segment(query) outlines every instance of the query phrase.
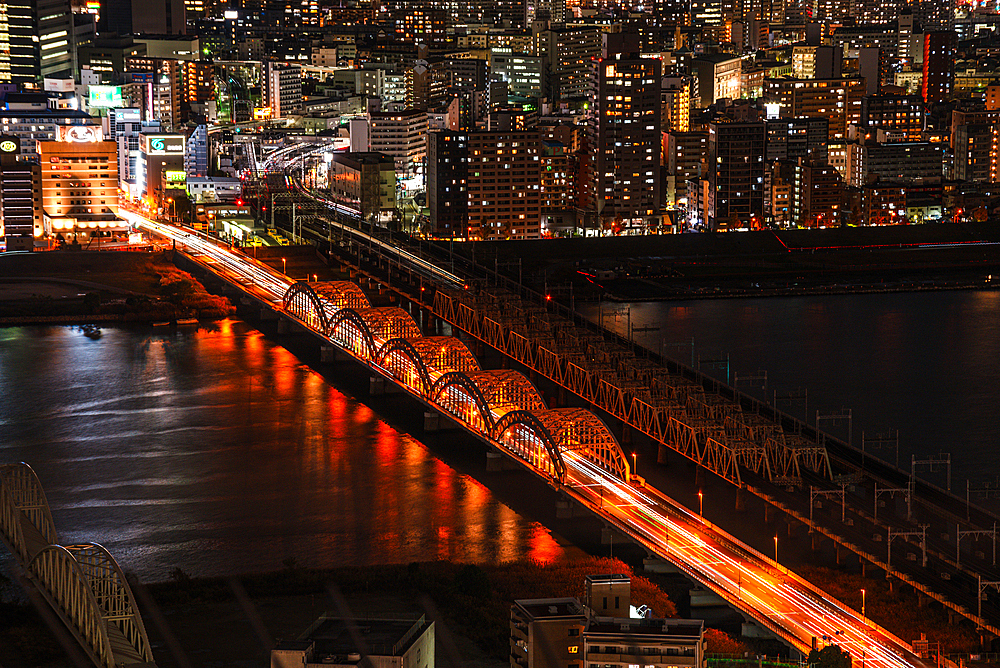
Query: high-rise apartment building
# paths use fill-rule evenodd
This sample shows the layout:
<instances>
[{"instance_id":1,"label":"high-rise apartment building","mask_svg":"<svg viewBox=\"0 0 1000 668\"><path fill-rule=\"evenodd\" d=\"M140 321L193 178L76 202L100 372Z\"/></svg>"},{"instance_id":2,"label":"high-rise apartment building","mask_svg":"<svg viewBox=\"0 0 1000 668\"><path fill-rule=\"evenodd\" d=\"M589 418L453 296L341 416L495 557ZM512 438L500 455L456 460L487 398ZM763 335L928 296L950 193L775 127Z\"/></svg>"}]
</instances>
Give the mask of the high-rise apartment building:
<instances>
[{"instance_id":1,"label":"high-rise apartment building","mask_svg":"<svg viewBox=\"0 0 1000 668\"><path fill-rule=\"evenodd\" d=\"M464 237L468 232L468 196L467 185L469 166L468 133L444 130L428 133L427 156L427 194L431 223L431 233L438 237Z\"/></svg>"},{"instance_id":2,"label":"high-rise apartment building","mask_svg":"<svg viewBox=\"0 0 1000 668\"><path fill-rule=\"evenodd\" d=\"M954 84L954 70L957 53L957 36L953 31L925 32L924 41L923 76L922 95L925 103L930 104L944 102L950 99Z\"/></svg>"},{"instance_id":3,"label":"high-rise apartment building","mask_svg":"<svg viewBox=\"0 0 1000 668\"><path fill-rule=\"evenodd\" d=\"M779 105L781 118L810 117L820 117L829 119L829 136L830 140L846 138L847 126L860 123L861 113L861 101L865 93L864 81L860 78L828 79L769 79L764 80L764 98L766 103Z\"/></svg>"},{"instance_id":4,"label":"high-rise apartment building","mask_svg":"<svg viewBox=\"0 0 1000 668\"><path fill-rule=\"evenodd\" d=\"M531 239L540 237L541 207L539 144L539 134L537 130L512 132L473 132L468 134L468 237L476 239Z\"/></svg>"},{"instance_id":5,"label":"high-rise apartment building","mask_svg":"<svg viewBox=\"0 0 1000 668\"><path fill-rule=\"evenodd\" d=\"M6 251L32 251L34 247L34 237L42 235L41 179L39 165L19 158L19 138L11 135L0 135L0 242L4 243Z\"/></svg>"},{"instance_id":6,"label":"high-rise apartment building","mask_svg":"<svg viewBox=\"0 0 1000 668\"><path fill-rule=\"evenodd\" d=\"M764 161L766 136L766 125L764 121L748 122L722 122L709 123L708 142L708 176L710 200L708 204L708 223L713 230L747 227L754 227L754 218L762 220L766 198Z\"/></svg>"},{"instance_id":7,"label":"high-rise apartment building","mask_svg":"<svg viewBox=\"0 0 1000 668\"><path fill-rule=\"evenodd\" d=\"M658 221L662 202L660 170L662 140L660 117L660 60L638 57L638 35L623 33L604 35L605 42L604 55L596 69L596 92L591 115L592 148L594 156L594 188L597 218L604 228L615 224L643 226Z\"/></svg>"},{"instance_id":8,"label":"high-rise apartment building","mask_svg":"<svg viewBox=\"0 0 1000 668\"><path fill-rule=\"evenodd\" d=\"M873 130L878 129L902 134L906 140L915 141L920 139L924 129L924 106L923 99L918 95L874 95L863 97L862 102L861 125Z\"/></svg>"},{"instance_id":9,"label":"high-rise apartment building","mask_svg":"<svg viewBox=\"0 0 1000 668\"><path fill-rule=\"evenodd\" d=\"M585 100L591 94L592 84L591 72L594 63L601 55L601 31L596 28L572 27L553 27L537 34L537 52L545 61L548 73L547 82L547 96L554 101L563 100Z\"/></svg>"},{"instance_id":10,"label":"high-rise apartment building","mask_svg":"<svg viewBox=\"0 0 1000 668\"><path fill-rule=\"evenodd\" d=\"M392 156L395 160L397 176L408 177L423 173L427 155L427 142L428 120L426 112L418 109L409 109L399 112L374 112L370 114L370 143L372 151Z\"/></svg>"},{"instance_id":11,"label":"high-rise apartment building","mask_svg":"<svg viewBox=\"0 0 1000 668\"><path fill-rule=\"evenodd\" d=\"M264 86L264 104L271 108L271 118L282 118L286 116L293 110L301 108L302 102L302 85L301 70L299 66L292 64L279 63L274 61L266 61L263 80Z\"/></svg>"}]
</instances>

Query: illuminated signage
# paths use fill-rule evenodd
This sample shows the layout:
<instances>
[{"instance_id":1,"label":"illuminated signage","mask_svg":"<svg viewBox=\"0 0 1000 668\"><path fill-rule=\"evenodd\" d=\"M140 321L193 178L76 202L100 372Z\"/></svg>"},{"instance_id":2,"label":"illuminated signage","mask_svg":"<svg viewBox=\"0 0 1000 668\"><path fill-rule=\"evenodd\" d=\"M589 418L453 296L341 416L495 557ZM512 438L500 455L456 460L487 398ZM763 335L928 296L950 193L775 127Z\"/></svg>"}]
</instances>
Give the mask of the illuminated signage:
<instances>
[{"instance_id":1,"label":"illuminated signage","mask_svg":"<svg viewBox=\"0 0 1000 668\"><path fill-rule=\"evenodd\" d=\"M117 108L125 106L122 96L122 86L117 86L91 85L89 88L89 105L93 108Z\"/></svg>"},{"instance_id":2,"label":"illuminated signage","mask_svg":"<svg viewBox=\"0 0 1000 668\"><path fill-rule=\"evenodd\" d=\"M170 184L184 184L186 181L186 172L182 171L166 171L165 174L166 181Z\"/></svg>"},{"instance_id":3,"label":"illuminated signage","mask_svg":"<svg viewBox=\"0 0 1000 668\"><path fill-rule=\"evenodd\" d=\"M116 122L125 122L136 123L141 122L141 110L137 108L120 108L115 110L115 114L114 117Z\"/></svg>"},{"instance_id":4,"label":"illuminated signage","mask_svg":"<svg viewBox=\"0 0 1000 668\"><path fill-rule=\"evenodd\" d=\"M57 126L57 141L75 143L91 143L103 141L103 133L101 128L96 126L69 125L71 126Z\"/></svg>"},{"instance_id":5,"label":"illuminated signage","mask_svg":"<svg viewBox=\"0 0 1000 668\"><path fill-rule=\"evenodd\" d=\"M7 136L0 136L0 153L6 154L19 153L19 140L17 137Z\"/></svg>"},{"instance_id":6,"label":"illuminated signage","mask_svg":"<svg viewBox=\"0 0 1000 668\"><path fill-rule=\"evenodd\" d=\"M272 112L271 107L258 107L254 109L253 114L254 120L262 120L271 118Z\"/></svg>"},{"instance_id":7,"label":"illuminated signage","mask_svg":"<svg viewBox=\"0 0 1000 668\"><path fill-rule=\"evenodd\" d=\"M148 155L183 155L185 148L185 137L182 135L140 135L140 149Z\"/></svg>"}]
</instances>

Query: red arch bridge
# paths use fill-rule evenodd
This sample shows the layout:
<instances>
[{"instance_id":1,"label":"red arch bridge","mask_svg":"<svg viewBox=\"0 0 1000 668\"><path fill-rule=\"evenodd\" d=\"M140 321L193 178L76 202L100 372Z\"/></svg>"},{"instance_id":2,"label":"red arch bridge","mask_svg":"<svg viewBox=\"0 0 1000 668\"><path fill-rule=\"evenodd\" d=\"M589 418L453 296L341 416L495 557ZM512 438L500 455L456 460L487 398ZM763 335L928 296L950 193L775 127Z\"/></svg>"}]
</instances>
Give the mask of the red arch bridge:
<instances>
[{"instance_id":1,"label":"red arch bridge","mask_svg":"<svg viewBox=\"0 0 1000 668\"><path fill-rule=\"evenodd\" d=\"M620 480L630 480L629 462L614 436L596 415L583 408L547 409L536 387L521 373L509 370L484 370L463 342L452 336L422 336L418 325L407 311L396 307L372 307L358 285L345 281L293 284L283 298L283 311L324 336L352 356L390 378L429 405L454 418L465 427L522 462L541 475L566 483L567 467L595 466Z\"/></svg>"},{"instance_id":2,"label":"red arch bridge","mask_svg":"<svg viewBox=\"0 0 1000 668\"><path fill-rule=\"evenodd\" d=\"M659 556L664 557L756 622L801 651L807 652L813 638L832 637L851 654L856 664L880 668L926 665L909 645L766 556L743 543L656 490L635 484L627 459L606 426L592 413L582 409L547 409L537 390L520 372L484 370L465 345L454 337L424 337L408 312L397 308L372 308L362 291L351 282L289 283L286 276L224 247L176 228L126 213L139 227L175 241L193 261L251 297L265 304L395 383L417 399L456 420L463 427L519 461Z\"/></svg>"}]
</instances>

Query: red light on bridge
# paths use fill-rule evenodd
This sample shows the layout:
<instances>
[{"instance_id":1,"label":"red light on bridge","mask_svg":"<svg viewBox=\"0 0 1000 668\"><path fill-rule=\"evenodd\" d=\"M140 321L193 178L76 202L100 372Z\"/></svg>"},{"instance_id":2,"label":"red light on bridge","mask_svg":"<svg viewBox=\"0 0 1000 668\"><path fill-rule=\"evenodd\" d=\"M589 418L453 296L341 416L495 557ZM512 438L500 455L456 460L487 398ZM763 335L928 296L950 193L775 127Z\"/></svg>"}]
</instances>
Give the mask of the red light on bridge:
<instances>
[{"instance_id":1,"label":"red light on bridge","mask_svg":"<svg viewBox=\"0 0 1000 668\"><path fill-rule=\"evenodd\" d=\"M547 301L551 301L551 295L546 295L546 299Z\"/></svg>"}]
</instances>

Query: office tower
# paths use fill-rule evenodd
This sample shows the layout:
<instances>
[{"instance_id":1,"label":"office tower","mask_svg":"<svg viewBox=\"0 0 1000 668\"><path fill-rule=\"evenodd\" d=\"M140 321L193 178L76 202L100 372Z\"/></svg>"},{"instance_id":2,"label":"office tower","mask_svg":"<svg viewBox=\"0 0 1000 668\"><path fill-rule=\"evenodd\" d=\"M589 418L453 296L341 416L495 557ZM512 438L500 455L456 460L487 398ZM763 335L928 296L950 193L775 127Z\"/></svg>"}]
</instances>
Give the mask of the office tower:
<instances>
[{"instance_id":1,"label":"office tower","mask_svg":"<svg viewBox=\"0 0 1000 668\"><path fill-rule=\"evenodd\" d=\"M708 150L708 164L712 166L708 171L710 201L708 206L710 227L714 230L742 227L754 227L753 218L763 217L765 200L764 167L766 125L764 121L750 122L721 122L709 123Z\"/></svg>"},{"instance_id":2,"label":"office tower","mask_svg":"<svg viewBox=\"0 0 1000 668\"><path fill-rule=\"evenodd\" d=\"M605 226L621 221L626 225L641 225L657 221L661 207L660 161L662 141L660 117L660 60L640 58L638 52L638 36L629 33L605 34L604 56L597 66L596 97L591 115L592 143L595 159L594 184L598 220Z\"/></svg>"},{"instance_id":3,"label":"office tower","mask_svg":"<svg viewBox=\"0 0 1000 668\"><path fill-rule=\"evenodd\" d=\"M42 77L60 78L72 76L75 41L74 36L75 23L69 0L11 0L0 4L0 82L27 83L39 83ZM81 33L85 32L81 22Z\"/></svg>"},{"instance_id":4,"label":"office tower","mask_svg":"<svg viewBox=\"0 0 1000 668\"><path fill-rule=\"evenodd\" d=\"M922 94L925 103L930 104L945 102L950 98L954 82L954 68L957 49L957 37L954 32L942 31L925 33L924 39L923 80Z\"/></svg>"}]
</instances>

